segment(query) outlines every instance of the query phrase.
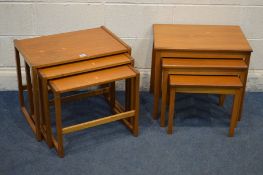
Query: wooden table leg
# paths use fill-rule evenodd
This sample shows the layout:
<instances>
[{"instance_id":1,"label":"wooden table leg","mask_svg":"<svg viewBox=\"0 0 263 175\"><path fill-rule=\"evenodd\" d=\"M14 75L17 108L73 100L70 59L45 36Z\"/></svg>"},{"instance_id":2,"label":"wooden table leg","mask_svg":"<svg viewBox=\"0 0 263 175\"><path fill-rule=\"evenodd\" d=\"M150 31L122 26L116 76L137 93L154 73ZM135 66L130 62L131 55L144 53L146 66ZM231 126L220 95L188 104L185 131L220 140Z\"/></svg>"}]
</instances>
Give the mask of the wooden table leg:
<instances>
[{"instance_id":1,"label":"wooden table leg","mask_svg":"<svg viewBox=\"0 0 263 175\"><path fill-rule=\"evenodd\" d=\"M248 70L244 71L246 72L241 73L240 78L243 84L242 92L239 108L238 121L240 121L242 116L243 106L245 95L246 87L248 72ZM245 61L247 64L249 68L250 59L250 55L247 55L246 59L245 57Z\"/></svg>"},{"instance_id":2,"label":"wooden table leg","mask_svg":"<svg viewBox=\"0 0 263 175\"><path fill-rule=\"evenodd\" d=\"M162 81L163 79L162 86L162 97L161 110L160 125L161 127L165 127L165 119L166 109L167 95L167 91L168 77L168 73L167 71L163 71L163 77Z\"/></svg>"},{"instance_id":3,"label":"wooden table leg","mask_svg":"<svg viewBox=\"0 0 263 175\"><path fill-rule=\"evenodd\" d=\"M30 71L30 69L29 65L25 62L25 67L26 75L27 85L28 97L29 101L30 115L33 115L34 113L33 101L32 86Z\"/></svg>"},{"instance_id":4,"label":"wooden table leg","mask_svg":"<svg viewBox=\"0 0 263 175\"><path fill-rule=\"evenodd\" d=\"M140 75L137 73L135 78L133 78L132 82L133 88L132 86L133 93L132 93L134 97L134 98L131 99L131 103L133 103L133 108L131 109L135 109L135 115L133 121L133 134L134 136L138 136L139 132L139 97L140 99L139 94L139 89L140 79Z\"/></svg>"},{"instance_id":5,"label":"wooden table leg","mask_svg":"<svg viewBox=\"0 0 263 175\"><path fill-rule=\"evenodd\" d=\"M37 140L41 140L42 138L40 130L40 116L39 107L40 109L39 102L40 101L39 94L39 85L38 78L37 69L34 69L33 67L32 72L32 79L33 93L34 109L35 122L36 130L36 136Z\"/></svg>"},{"instance_id":6,"label":"wooden table leg","mask_svg":"<svg viewBox=\"0 0 263 175\"><path fill-rule=\"evenodd\" d=\"M57 137L58 149L57 147L58 154L60 157L64 157L64 151L63 142L62 127L61 110L61 101L60 94L54 93L55 109L56 123Z\"/></svg>"},{"instance_id":7,"label":"wooden table leg","mask_svg":"<svg viewBox=\"0 0 263 175\"><path fill-rule=\"evenodd\" d=\"M151 71L150 86L150 93L154 93L154 84L155 70L155 56L154 43L153 45L152 52L152 56Z\"/></svg>"},{"instance_id":8,"label":"wooden table leg","mask_svg":"<svg viewBox=\"0 0 263 175\"><path fill-rule=\"evenodd\" d=\"M24 101L23 91L22 76L21 70L20 57L18 50L15 48L16 63L17 77L18 84L18 88L19 102L21 107L24 107L25 106Z\"/></svg>"},{"instance_id":9,"label":"wooden table leg","mask_svg":"<svg viewBox=\"0 0 263 175\"><path fill-rule=\"evenodd\" d=\"M22 79L21 66L20 61L20 57L19 52L15 47L16 68L17 72L18 89L19 101L19 102L21 110L25 118L35 135L37 140L40 141L41 139L41 137L39 137L40 131L38 127L37 129L36 123L33 119L32 114L30 115L27 110L25 105L23 93L24 87L23 89ZM29 74L27 74L27 76L31 75ZM28 77L29 78L31 79L31 77ZM33 109L32 111L34 111Z\"/></svg>"},{"instance_id":10,"label":"wooden table leg","mask_svg":"<svg viewBox=\"0 0 263 175\"><path fill-rule=\"evenodd\" d=\"M161 60L159 52L156 52L155 56L155 60L154 77L154 102L153 115L153 119L157 119L158 114L159 110L159 99L160 95L161 79Z\"/></svg>"},{"instance_id":11,"label":"wooden table leg","mask_svg":"<svg viewBox=\"0 0 263 175\"><path fill-rule=\"evenodd\" d=\"M237 90L234 96L233 103L232 112L231 119L230 123L229 136L232 137L234 136L234 132L237 124L238 114L239 116L239 111L240 101L242 97L242 90Z\"/></svg>"},{"instance_id":12,"label":"wooden table leg","mask_svg":"<svg viewBox=\"0 0 263 175\"><path fill-rule=\"evenodd\" d=\"M52 140L51 120L49 113L50 114L49 106L48 89L48 84L46 79L42 79L40 84L41 88L42 91L39 93L43 95L40 95L42 100L42 104L41 104L43 111L42 109L42 113L44 120L46 139L47 144L49 147L50 149L53 145Z\"/></svg>"},{"instance_id":13,"label":"wooden table leg","mask_svg":"<svg viewBox=\"0 0 263 175\"><path fill-rule=\"evenodd\" d=\"M174 87L170 87L170 97L169 108L168 123L168 127L167 132L168 134L172 134L173 132L173 127L174 111L174 107L175 101L176 91Z\"/></svg>"},{"instance_id":14,"label":"wooden table leg","mask_svg":"<svg viewBox=\"0 0 263 175\"><path fill-rule=\"evenodd\" d=\"M237 120L240 121L241 119L243 109L244 97L245 99L246 84L247 75L245 72L244 74L242 73L240 77L240 78L243 83L243 88L241 88L241 97L239 107L238 117Z\"/></svg>"}]
</instances>

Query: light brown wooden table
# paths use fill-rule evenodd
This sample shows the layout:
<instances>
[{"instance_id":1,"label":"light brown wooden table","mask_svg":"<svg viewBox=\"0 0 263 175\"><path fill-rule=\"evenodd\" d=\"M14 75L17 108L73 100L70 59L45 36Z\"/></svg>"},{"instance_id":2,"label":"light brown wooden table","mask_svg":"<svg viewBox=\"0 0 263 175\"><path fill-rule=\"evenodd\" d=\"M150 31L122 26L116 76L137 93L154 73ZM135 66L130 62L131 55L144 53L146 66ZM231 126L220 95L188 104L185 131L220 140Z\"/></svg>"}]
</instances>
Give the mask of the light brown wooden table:
<instances>
[{"instance_id":1,"label":"light brown wooden table","mask_svg":"<svg viewBox=\"0 0 263 175\"><path fill-rule=\"evenodd\" d=\"M215 77L219 76L234 77L239 79L239 76L243 73L247 71L248 67L244 60L238 59L207 59L177 58L163 58L162 61L162 102L161 109L160 126L165 128L165 123L166 103L168 98L169 91L167 90L169 87L168 83L171 76L176 75L183 76L181 75L187 76L185 75L196 77L200 76ZM192 85L198 86L200 80L196 79ZM219 93L221 97L226 95L226 93ZM222 106L224 102L219 101L219 105ZM208 77L206 80L211 81ZM223 87L225 84L221 82ZM212 75L218 75L216 76L210 76ZM211 82L205 82L209 84ZM191 87L189 84L189 90ZM197 87L194 87L193 89L193 90ZM215 85L219 86L218 84ZM169 95L172 96L172 94Z\"/></svg>"},{"instance_id":2,"label":"light brown wooden table","mask_svg":"<svg viewBox=\"0 0 263 175\"><path fill-rule=\"evenodd\" d=\"M122 41L106 28L102 26L103 27L78 31L33 38L20 40L15 40L14 42L16 58L17 73L19 96L19 100L22 112L36 136L37 141L42 139L40 127L40 116L41 114L39 106L40 101L39 94L39 90L38 69L53 66L84 60L122 53L126 53L131 54L131 48ZM23 85L21 73L20 54L23 56L25 63L27 85ZM24 90L28 90L30 109L29 112L25 106L25 104L23 93Z\"/></svg>"},{"instance_id":3,"label":"light brown wooden table","mask_svg":"<svg viewBox=\"0 0 263 175\"><path fill-rule=\"evenodd\" d=\"M72 63L38 69L39 80L40 88L39 86L40 92L40 97L42 100L40 105L42 106L42 112L41 112L44 116L40 122L41 127L41 131L44 137L47 144L50 148L53 146L52 139L51 119L46 115L50 113L49 105L44 105L51 102L48 97L48 82L52 80L57 79L73 76L74 77L77 75L89 72L97 71L103 69L107 69L118 66L123 65L129 65L133 66L134 60L129 54L125 53L123 54L119 54L81 61L79 61ZM65 97L61 97L62 102L70 101L85 98L91 96L102 94L106 97L106 100L110 103L113 108L119 103L117 100L111 100L115 93L115 82L113 82L108 85L106 84L102 86L105 88L100 88L96 90L79 93ZM125 107L127 108L130 104L126 104L130 99L125 99ZM131 80L127 78L126 83L131 84ZM129 94L125 90L125 94ZM126 98L131 98L126 96Z\"/></svg>"},{"instance_id":4,"label":"light brown wooden table","mask_svg":"<svg viewBox=\"0 0 263 175\"><path fill-rule=\"evenodd\" d=\"M59 156L64 157L63 135L66 134L82 130L88 128L93 127L115 121L119 120L129 122L126 126L130 129L134 136L138 136L139 132L138 124L139 110L139 72L130 65L122 65L113 67L80 74L52 80L49 81L48 84L52 91L54 95L55 112L56 120L56 137L51 133L54 146L57 151ZM119 111L114 103L111 103L112 110L116 109L116 113L107 117L103 117L78 124L65 127L62 126L61 111L62 94L66 92L77 90L85 89L89 87L106 84L110 84L114 83L119 80L124 80L129 78L131 81L130 94L133 94L133 97L129 99L131 104L131 108L127 110L123 110ZM110 101L115 101L115 93L109 93ZM46 101L47 102L43 104L48 108L50 102ZM50 117L49 111L46 115L46 119ZM99 89L91 91L91 92L95 92Z\"/></svg>"},{"instance_id":5,"label":"light brown wooden table","mask_svg":"<svg viewBox=\"0 0 263 175\"><path fill-rule=\"evenodd\" d=\"M237 122L241 93L241 89L243 85L239 77L235 76L206 76L200 75L202 76L196 75L169 75L169 85L170 97L168 126L167 133L172 135L173 129L174 108L175 102L175 93L198 93L215 94L213 93L222 94L230 94L234 96L233 100L233 104L229 130L229 136L233 138L235 129L237 126Z\"/></svg>"},{"instance_id":6,"label":"light brown wooden table","mask_svg":"<svg viewBox=\"0 0 263 175\"><path fill-rule=\"evenodd\" d=\"M151 76L150 90L154 95L153 119L157 119L159 108L159 100L161 93L161 65L162 59L167 57L172 58L189 58L198 59L202 58L211 59L243 59L249 67L250 57L252 50L249 44L239 26L208 25L191 25L169 24L154 24L153 27L154 33L154 37ZM244 86L242 89L242 97L239 109L239 121L241 116L243 100L244 96L247 78L248 69L239 76Z\"/></svg>"}]
</instances>

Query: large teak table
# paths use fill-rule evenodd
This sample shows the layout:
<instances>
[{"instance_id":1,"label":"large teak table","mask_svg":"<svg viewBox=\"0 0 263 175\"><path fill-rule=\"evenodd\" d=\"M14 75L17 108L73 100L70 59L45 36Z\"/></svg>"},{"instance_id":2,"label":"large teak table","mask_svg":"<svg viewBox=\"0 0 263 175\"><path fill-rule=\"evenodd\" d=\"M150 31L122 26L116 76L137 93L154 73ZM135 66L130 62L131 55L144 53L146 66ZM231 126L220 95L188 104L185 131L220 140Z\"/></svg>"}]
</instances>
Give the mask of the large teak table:
<instances>
[{"instance_id":1,"label":"large teak table","mask_svg":"<svg viewBox=\"0 0 263 175\"><path fill-rule=\"evenodd\" d=\"M39 94L39 84L38 69L53 66L95 58L122 53L131 53L131 48L112 33L106 28L102 26L98 28L84 30L53 35L39 37L14 41L16 57L17 74L20 106L23 113L27 121L35 134L37 140L41 140L42 138L40 126L41 109L39 105L40 101ZM23 57L25 62L26 79L27 85L23 85L22 80L21 72L20 53ZM23 92L24 90L28 90L29 104L29 111L27 110L24 99Z\"/></svg>"},{"instance_id":2,"label":"large teak table","mask_svg":"<svg viewBox=\"0 0 263 175\"><path fill-rule=\"evenodd\" d=\"M249 67L250 57L252 50L249 44L241 30L239 26L208 25L191 25L169 24L153 24L154 38L152 62L150 90L154 95L154 99L153 118L157 119L159 108L159 100L161 93L161 87L162 81L161 68L162 58L187 58L198 59L202 58L209 59L243 59ZM247 78L248 69L243 73L239 75L242 82L244 86L242 89L242 98L240 103L239 114L239 121L241 115L242 107L246 84ZM195 74L199 74L197 71Z\"/></svg>"}]
</instances>

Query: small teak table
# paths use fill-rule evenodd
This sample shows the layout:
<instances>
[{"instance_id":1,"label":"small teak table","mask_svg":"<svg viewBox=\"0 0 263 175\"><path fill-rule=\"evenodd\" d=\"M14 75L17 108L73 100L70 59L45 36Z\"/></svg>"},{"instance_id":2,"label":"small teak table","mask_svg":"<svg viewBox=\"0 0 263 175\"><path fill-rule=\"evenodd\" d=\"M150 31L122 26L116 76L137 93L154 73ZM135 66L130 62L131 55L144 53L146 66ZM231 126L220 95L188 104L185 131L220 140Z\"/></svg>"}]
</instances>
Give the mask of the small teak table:
<instances>
[{"instance_id":1,"label":"small teak table","mask_svg":"<svg viewBox=\"0 0 263 175\"><path fill-rule=\"evenodd\" d=\"M153 24L154 36L154 40L153 47L151 80L150 85L150 90L154 95L154 99L153 118L157 119L159 108L159 100L161 93L161 86L162 82L161 69L162 58L171 58L212 59L229 59L234 60L239 59L244 60L248 68L252 49L249 44L239 26L208 25L191 25L169 24ZM239 75L241 80L244 85L244 88L242 88L242 97L239 106L239 121L241 116L242 111L243 101L247 79L248 69L243 73ZM197 71L195 74L199 74Z\"/></svg>"},{"instance_id":2,"label":"small teak table","mask_svg":"<svg viewBox=\"0 0 263 175\"><path fill-rule=\"evenodd\" d=\"M17 74L20 106L23 113L27 121L35 134L37 140L41 140L42 138L40 127L41 110L39 106L40 101L39 94L39 82L38 69L53 66L95 58L122 53L131 53L131 48L112 33L106 28L102 26L102 27L65 33L20 40L15 40L14 42L16 57ZM23 57L25 62L26 79L27 85L23 85L22 82L20 58L20 53ZM24 90L28 90L29 102L29 111L27 110L24 99L23 92Z\"/></svg>"}]
</instances>

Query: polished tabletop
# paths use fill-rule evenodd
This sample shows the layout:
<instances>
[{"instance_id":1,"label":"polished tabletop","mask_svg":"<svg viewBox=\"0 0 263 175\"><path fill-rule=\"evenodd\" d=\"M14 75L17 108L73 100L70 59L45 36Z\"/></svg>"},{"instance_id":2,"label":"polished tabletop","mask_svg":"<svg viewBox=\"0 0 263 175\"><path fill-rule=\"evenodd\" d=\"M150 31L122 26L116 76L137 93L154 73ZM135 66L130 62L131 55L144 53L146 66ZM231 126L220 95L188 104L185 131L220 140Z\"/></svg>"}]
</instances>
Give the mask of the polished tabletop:
<instances>
[{"instance_id":1,"label":"polished tabletop","mask_svg":"<svg viewBox=\"0 0 263 175\"><path fill-rule=\"evenodd\" d=\"M33 67L44 67L61 64L77 61L83 60L96 57L110 55L125 52L127 51L127 47L126 47L112 35L103 27L96 28L83 30L52 35L38 37L26 39L19 40L15 40L15 46L23 56L29 65Z\"/></svg>"},{"instance_id":2,"label":"polished tabletop","mask_svg":"<svg viewBox=\"0 0 263 175\"><path fill-rule=\"evenodd\" d=\"M238 51L251 52L252 50L247 40L240 27L238 26L211 25L194 25L172 24L153 24L154 36L154 48L157 50L177 50L196 51L194 50L201 51Z\"/></svg>"}]
</instances>

